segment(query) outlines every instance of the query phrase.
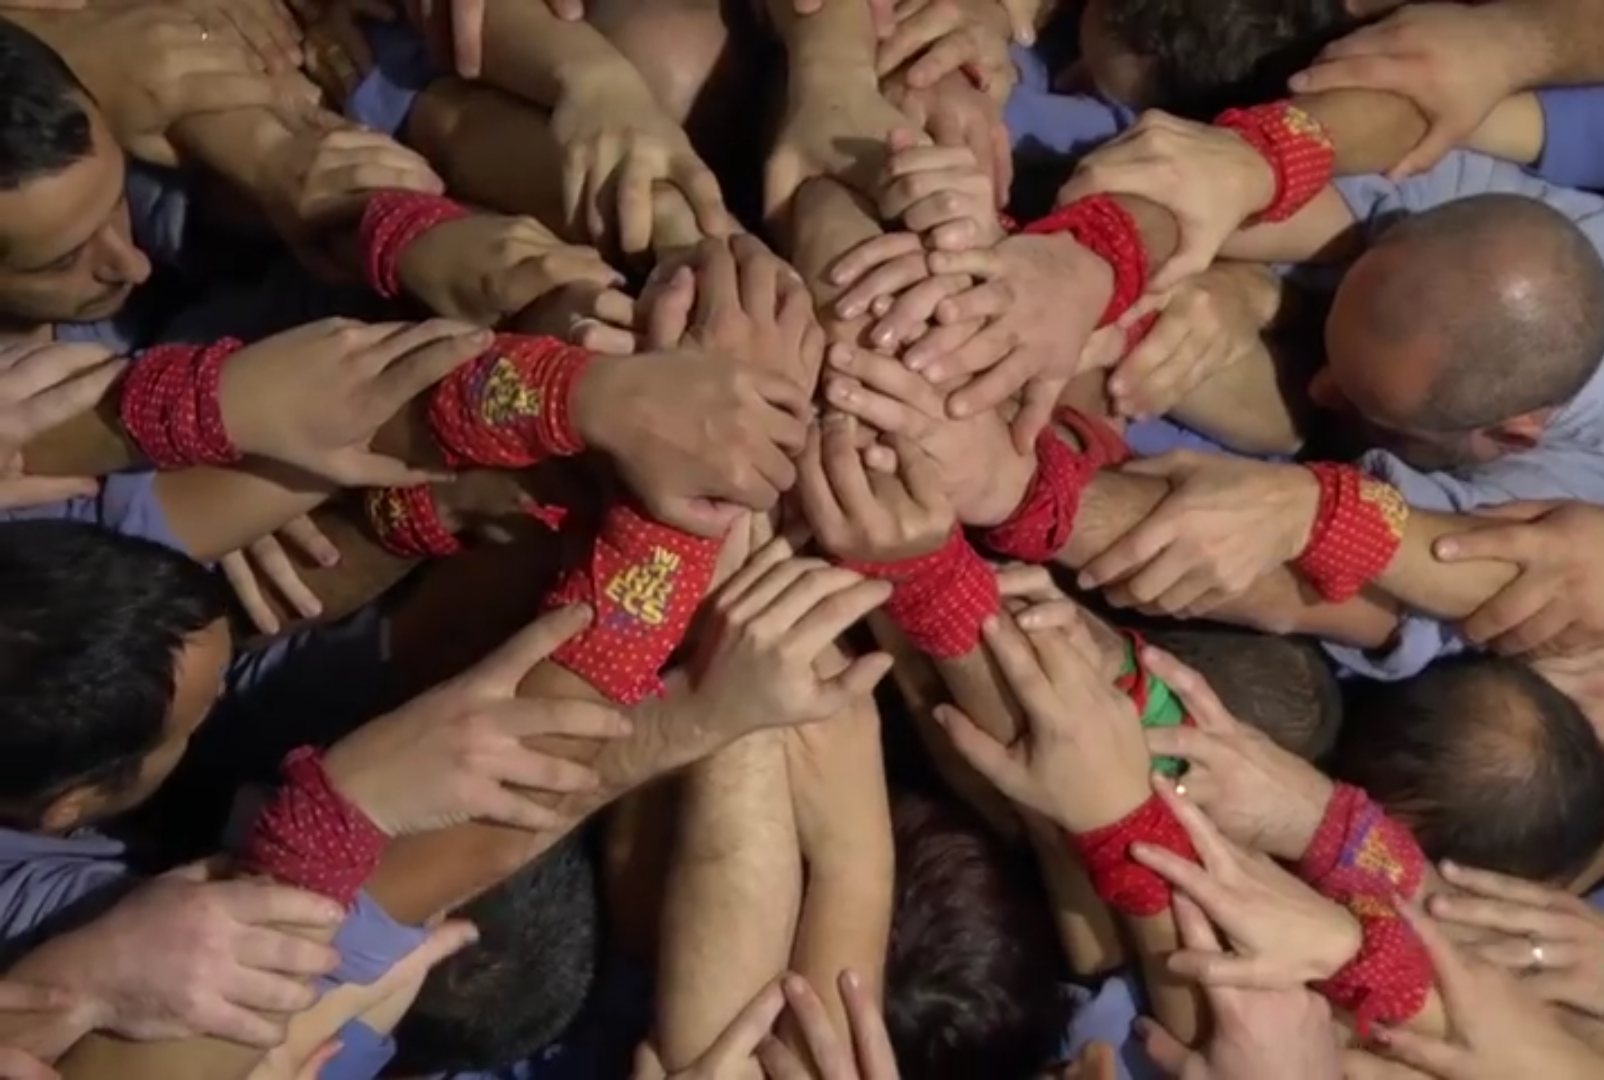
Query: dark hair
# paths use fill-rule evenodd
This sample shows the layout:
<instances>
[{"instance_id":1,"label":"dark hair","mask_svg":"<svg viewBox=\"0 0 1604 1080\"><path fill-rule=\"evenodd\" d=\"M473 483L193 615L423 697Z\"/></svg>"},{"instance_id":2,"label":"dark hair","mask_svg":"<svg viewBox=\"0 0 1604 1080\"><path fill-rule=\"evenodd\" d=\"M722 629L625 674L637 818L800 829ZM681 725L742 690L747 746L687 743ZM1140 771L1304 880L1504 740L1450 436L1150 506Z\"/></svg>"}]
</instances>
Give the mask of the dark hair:
<instances>
[{"instance_id":1,"label":"dark hair","mask_svg":"<svg viewBox=\"0 0 1604 1080\"><path fill-rule=\"evenodd\" d=\"M1287 79L1308 65L1324 46L1360 24L1339 0L1109 0L1101 6L1106 31L1127 49L1150 62L1156 105L1183 116L1209 120L1225 108L1259 103L1285 97Z\"/></svg>"},{"instance_id":2,"label":"dark hair","mask_svg":"<svg viewBox=\"0 0 1604 1080\"><path fill-rule=\"evenodd\" d=\"M1413 830L1426 854L1533 880L1568 881L1604 846L1604 749L1587 719L1571 700L1523 663L1495 656L1470 655L1444 659L1414 678L1395 683L1351 682L1347 717L1332 771L1337 778L1359 786Z\"/></svg>"},{"instance_id":3,"label":"dark hair","mask_svg":"<svg viewBox=\"0 0 1604 1080\"><path fill-rule=\"evenodd\" d=\"M1028 851L1012 852L962 803L903 792L892 803L896 856L895 900L885 974L885 1012L891 1039L904 1080L969 1080L977 1075L1000 1080L1029 1080L1053 1062L1072 1010L1058 987L1064 964L1043 885Z\"/></svg>"},{"instance_id":4,"label":"dark hair","mask_svg":"<svg viewBox=\"0 0 1604 1080\"><path fill-rule=\"evenodd\" d=\"M1366 255L1364 303L1358 307L1376 334L1400 341L1423 337L1436 343L1444 362L1412 424L1430 430L1462 433L1538 410L1559 406L1575 397L1598 369L1604 350L1604 262L1591 240L1564 214L1538 199L1504 192L1466 197L1405 218L1390 227Z\"/></svg>"},{"instance_id":5,"label":"dark hair","mask_svg":"<svg viewBox=\"0 0 1604 1080\"><path fill-rule=\"evenodd\" d=\"M174 698L177 662L186 640L226 615L226 591L213 574L181 553L153 542L78 523L43 520L0 523L0 807L25 819L6 823L31 828L52 800L71 787L88 783L115 789L136 777L142 760L162 742Z\"/></svg>"},{"instance_id":6,"label":"dark hair","mask_svg":"<svg viewBox=\"0 0 1604 1080\"><path fill-rule=\"evenodd\" d=\"M601 890L599 865L586 830L572 832L538 859L456 912L479 930L479 940L435 968L396 1033L399 1051L396 1068L402 1075L496 1070L530 1057L558 1039L581 1012L593 984L601 942Z\"/></svg>"},{"instance_id":7,"label":"dark hair","mask_svg":"<svg viewBox=\"0 0 1604 1080\"><path fill-rule=\"evenodd\" d=\"M38 177L55 174L90 155L92 145L91 121L85 106L88 94L63 59L41 40L11 20L0 18L0 191L11 191Z\"/></svg>"},{"instance_id":8,"label":"dark hair","mask_svg":"<svg viewBox=\"0 0 1604 1080\"><path fill-rule=\"evenodd\" d=\"M1249 630L1198 626L1185 628L1159 627L1145 632L1148 641L1199 672L1235 717L1260 731L1285 750L1311 761L1323 758L1335 746L1343 715L1342 690L1321 648L1305 638L1265 634Z\"/></svg>"}]
</instances>

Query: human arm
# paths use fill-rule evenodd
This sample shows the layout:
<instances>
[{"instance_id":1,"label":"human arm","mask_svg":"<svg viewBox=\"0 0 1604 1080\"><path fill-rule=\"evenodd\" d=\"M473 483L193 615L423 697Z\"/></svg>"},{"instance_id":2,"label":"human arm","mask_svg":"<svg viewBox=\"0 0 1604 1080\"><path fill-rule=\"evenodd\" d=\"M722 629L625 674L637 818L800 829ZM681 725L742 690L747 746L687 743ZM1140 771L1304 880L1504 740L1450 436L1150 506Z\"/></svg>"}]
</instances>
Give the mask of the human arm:
<instances>
[{"instance_id":1,"label":"human arm","mask_svg":"<svg viewBox=\"0 0 1604 1080\"><path fill-rule=\"evenodd\" d=\"M675 1073L703 1055L750 999L786 969L797 918L802 871L787 780L783 735L772 732L750 735L685 770L679 781L679 818L675 847L662 900L662 926L658 963L655 1046L667 1070Z\"/></svg>"}]
</instances>

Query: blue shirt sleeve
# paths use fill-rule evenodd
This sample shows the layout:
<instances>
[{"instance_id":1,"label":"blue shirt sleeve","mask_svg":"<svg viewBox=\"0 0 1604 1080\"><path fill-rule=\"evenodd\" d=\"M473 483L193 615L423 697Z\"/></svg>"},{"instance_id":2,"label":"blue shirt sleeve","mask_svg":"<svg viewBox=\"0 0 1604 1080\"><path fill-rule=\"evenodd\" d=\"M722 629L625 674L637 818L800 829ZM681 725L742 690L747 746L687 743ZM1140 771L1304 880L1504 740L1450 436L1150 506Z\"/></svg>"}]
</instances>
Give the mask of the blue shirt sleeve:
<instances>
[{"instance_id":1,"label":"blue shirt sleeve","mask_svg":"<svg viewBox=\"0 0 1604 1080\"><path fill-rule=\"evenodd\" d=\"M1537 99L1542 113L1544 128L1543 152L1532 167L1543 178L1559 185L1597 190L1604 187L1604 85L1548 88L1537 92Z\"/></svg>"},{"instance_id":2,"label":"blue shirt sleeve","mask_svg":"<svg viewBox=\"0 0 1604 1080\"><path fill-rule=\"evenodd\" d=\"M1014 45L1011 51L1020 78L1005 107L1004 120L1014 147L1019 151L1074 156L1085 153L1125 129L1134 118L1130 110L1091 95L1052 93L1051 76L1045 59L1034 49Z\"/></svg>"},{"instance_id":3,"label":"blue shirt sleeve","mask_svg":"<svg viewBox=\"0 0 1604 1080\"><path fill-rule=\"evenodd\" d=\"M156 472L115 473L103 478L99 494L33 506L0 510L0 522L19 520L65 520L97 525L122 534L147 539L183 552L183 545L171 530L154 487Z\"/></svg>"},{"instance_id":4,"label":"blue shirt sleeve","mask_svg":"<svg viewBox=\"0 0 1604 1080\"><path fill-rule=\"evenodd\" d=\"M1594 194L1553 184L1512 163L1481 154L1461 151L1450 153L1429 170L1395 183L1381 175L1363 175L1338 178L1333 184L1354 215L1372 238L1400 217L1422 212L1463 197L1492 193L1516 194L1540 200L1567 216L1588 235L1594 246L1604 251L1604 200Z\"/></svg>"},{"instance_id":5,"label":"blue shirt sleeve","mask_svg":"<svg viewBox=\"0 0 1604 1080\"><path fill-rule=\"evenodd\" d=\"M361 27L373 57L373 65L352 90L346 101L346 116L370 128L397 138L400 134L418 95L438 74L423 37L405 18L385 22L364 19Z\"/></svg>"},{"instance_id":6,"label":"blue shirt sleeve","mask_svg":"<svg viewBox=\"0 0 1604 1080\"><path fill-rule=\"evenodd\" d=\"M319 990L326 991L340 985L369 985L383 976L400 960L421 946L430 934L427 930L399 923L386 912L364 891L338 930L333 943L340 956L340 965L336 970L318 980ZM394 1055L394 1040L354 1020L343 1026L337 1035L341 1048L320 1074L327 1080L373 1080Z\"/></svg>"},{"instance_id":7,"label":"blue shirt sleeve","mask_svg":"<svg viewBox=\"0 0 1604 1080\"><path fill-rule=\"evenodd\" d=\"M129 875L122 844L103 837L48 837L0 829L0 941L27 935L61 912L108 887L124 882Z\"/></svg>"},{"instance_id":8,"label":"blue shirt sleeve","mask_svg":"<svg viewBox=\"0 0 1604 1080\"><path fill-rule=\"evenodd\" d=\"M1077 1006L1059 1056L1061 1060L1073 1060L1092 1042L1103 1042L1115 1048L1118 1080L1155 1080L1166 1075L1152 1060L1133 1031L1134 1022L1149 1009L1138 975L1131 969L1122 969L1109 974L1095 989L1073 984L1066 985L1063 990Z\"/></svg>"}]
</instances>

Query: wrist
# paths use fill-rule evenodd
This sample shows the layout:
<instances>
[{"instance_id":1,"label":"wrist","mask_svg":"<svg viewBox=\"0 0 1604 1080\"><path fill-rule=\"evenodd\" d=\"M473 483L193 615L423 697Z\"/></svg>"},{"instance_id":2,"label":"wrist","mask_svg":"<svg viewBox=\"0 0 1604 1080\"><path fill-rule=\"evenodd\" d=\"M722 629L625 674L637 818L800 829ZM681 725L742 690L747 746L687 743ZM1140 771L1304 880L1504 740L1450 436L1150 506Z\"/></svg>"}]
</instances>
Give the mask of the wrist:
<instances>
[{"instance_id":1,"label":"wrist","mask_svg":"<svg viewBox=\"0 0 1604 1080\"><path fill-rule=\"evenodd\" d=\"M992 528L1009 520L1025 501L1038 468L1036 457L1010 453L979 498L960 515L965 526L983 528Z\"/></svg>"},{"instance_id":2,"label":"wrist","mask_svg":"<svg viewBox=\"0 0 1604 1080\"><path fill-rule=\"evenodd\" d=\"M804 49L793 57L793 67L788 83L788 98L793 108L822 102L829 103L860 99L864 96L882 97L880 81L875 74L875 64L872 52L860 57L824 56L809 57Z\"/></svg>"},{"instance_id":3,"label":"wrist","mask_svg":"<svg viewBox=\"0 0 1604 1080\"><path fill-rule=\"evenodd\" d=\"M1302 466L1284 466L1287 485L1288 503L1287 519L1290 541L1289 550L1284 561L1293 561L1307 549L1312 540L1321 502L1321 485L1315 474Z\"/></svg>"},{"instance_id":4,"label":"wrist","mask_svg":"<svg viewBox=\"0 0 1604 1080\"><path fill-rule=\"evenodd\" d=\"M1283 807L1285 815L1279 828L1273 829L1266 838L1266 853L1288 863L1297 863L1307 854L1319 830L1335 791L1335 784L1321 773L1310 776L1305 790Z\"/></svg>"}]
</instances>

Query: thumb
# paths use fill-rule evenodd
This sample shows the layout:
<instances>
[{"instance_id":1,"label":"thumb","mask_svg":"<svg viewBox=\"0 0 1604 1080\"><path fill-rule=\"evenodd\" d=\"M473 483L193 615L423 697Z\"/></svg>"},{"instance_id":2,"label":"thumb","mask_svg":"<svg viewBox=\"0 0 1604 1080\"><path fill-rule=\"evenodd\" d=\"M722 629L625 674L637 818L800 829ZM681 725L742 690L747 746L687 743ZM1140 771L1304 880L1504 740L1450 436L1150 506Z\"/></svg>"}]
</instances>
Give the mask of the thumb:
<instances>
[{"instance_id":1,"label":"thumb","mask_svg":"<svg viewBox=\"0 0 1604 1080\"><path fill-rule=\"evenodd\" d=\"M696 497L685 498L676 497L648 501L648 506L654 516L665 523L705 538L724 537L734 525L748 510L743 506L725 501Z\"/></svg>"},{"instance_id":2,"label":"thumb","mask_svg":"<svg viewBox=\"0 0 1604 1080\"><path fill-rule=\"evenodd\" d=\"M1458 562L1476 560L1496 560L1513 563L1526 563L1532 559L1542 539L1531 525L1522 522L1505 525L1468 530L1438 538L1433 545L1433 554L1441 562Z\"/></svg>"},{"instance_id":3,"label":"thumb","mask_svg":"<svg viewBox=\"0 0 1604 1080\"><path fill-rule=\"evenodd\" d=\"M897 128L888 135L888 146L893 152L911 149L916 146L918 139L918 134L909 129Z\"/></svg>"},{"instance_id":4,"label":"thumb","mask_svg":"<svg viewBox=\"0 0 1604 1080\"><path fill-rule=\"evenodd\" d=\"M1014 764L1004 746L979 729L965 713L949 704L936 707L934 717L949 737L954 747L971 766L1000 791L1007 795L1011 786L1010 781Z\"/></svg>"},{"instance_id":5,"label":"thumb","mask_svg":"<svg viewBox=\"0 0 1604 1080\"><path fill-rule=\"evenodd\" d=\"M592 609L585 604L576 604L545 613L516 634L467 673L469 678L509 690L517 685L532 669L545 660L558 648L588 627L593 617Z\"/></svg>"},{"instance_id":6,"label":"thumb","mask_svg":"<svg viewBox=\"0 0 1604 1080\"><path fill-rule=\"evenodd\" d=\"M1149 292L1161 293L1174 288L1183 281L1207 268L1218 253L1219 244L1210 244L1198 238L1196 229L1184 230L1176 251L1153 276L1148 285Z\"/></svg>"},{"instance_id":7,"label":"thumb","mask_svg":"<svg viewBox=\"0 0 1604 1080\"><path fill-rule=\"evenodd\" d=\"M1013 40L1020 45L1027 46L1034 44L1036 37L1036 29L1034 20L1036 5L1026 0L1004 0L1004 7L1009 19Z\"/></svg>"},{"instance_id":8,"label":"thumb","mask_svg":"<svg viewBox=\"0 0 1604 1080\"><path fill-rule=\"evenodd\" d=\"M426 972L463 949L479 941L479 932L473 923L458 918L446 922L434 930L426 941L406 958L405 962L416 965L421 971Z\"/></svg>"}]
</instances>

